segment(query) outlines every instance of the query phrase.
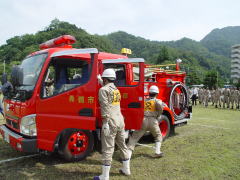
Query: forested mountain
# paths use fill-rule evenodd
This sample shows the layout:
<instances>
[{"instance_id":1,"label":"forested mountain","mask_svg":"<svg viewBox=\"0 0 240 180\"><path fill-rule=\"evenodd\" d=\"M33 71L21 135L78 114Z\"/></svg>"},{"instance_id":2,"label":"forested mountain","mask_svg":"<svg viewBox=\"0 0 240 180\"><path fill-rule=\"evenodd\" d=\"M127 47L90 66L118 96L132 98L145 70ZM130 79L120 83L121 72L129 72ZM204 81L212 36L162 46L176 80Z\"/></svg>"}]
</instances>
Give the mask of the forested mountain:
<instances>
[{"instance_id":1,"label":"forested mountain","mask_svg":"<svg viewBox=\"0 0 240 180\"><path fill-rule=\"evenodd\" d=\"M214 32L219 30L215 30L208 35L200 42L185 38L175 41L162 42L158 41L152 41L126 33L121 31L102 36L89 34L89 33L73 24L72 24L54 19L50 25L35 34L28 34L21 36L16 36L7 40L5 45L0 46L0 62L6 61L7 65L7 71L9 72L12 65L20 62L26 55L39 49L38 45L48 40L64 34L74 35L77 41L74 47L82 48L91 47L97 48L101 51L116 53L120 53L121 47L130 48L133 52L132 57L143 57L147 63L160 64L173 63L177 58L181 58L183 60L182 67L188 73L189 77L193 76L196 81L191 83L198 83L204 79L205 74L211 70L216 72L223 77L223 80L229 77L230 69L230 60L226 54L227 50L221 47L217 48L217 39L220 35ZM0 69L1 74L3 71L3 66L1 62ZM225 40L225 48L227 45L228 41ZM230 44L234 43L232 40Z\"/></svg>"},{"instance_id":2,"label":"forested mountain","mask_svg":"<svg viewBox=\"0 0 240 180\"><path fill-rule=\"evenodd\" d=\"M232 45L240 43L240 26L231 26L220 29L215 29L212 31L200 41L202 45L206 47L209 51L214 52L217 54L222 55L228 57L230 57L231 47Z\"/></svg>"},{"instance_id":3,"label":"forested mountain","mask_svg":"<svg viewBox=\"0 0 240 180\"><path fill-rule=\"evenodd\" d=\"M199 42L186 38L176 41L163 42L153 41L147 40L140 37L136 37L125 32L120 31L118 32L112 33L106 36L110 40L113 42L114 46L118 48L125 47L130 48L134 52L133 56L143 57L148 61L146 62L157 64L162 63L166 63L170 62L173 63L177 58L181 58L183 60L183 64L182 64L187 72L194 72L198 74L202 79L203 74L210 70L215 70L221 74L225 78L229 77L230 69L230 59L223 56L212 53ZM164 51L165 51L165 57L161 57Z\"/></svg>"}]
</instances>

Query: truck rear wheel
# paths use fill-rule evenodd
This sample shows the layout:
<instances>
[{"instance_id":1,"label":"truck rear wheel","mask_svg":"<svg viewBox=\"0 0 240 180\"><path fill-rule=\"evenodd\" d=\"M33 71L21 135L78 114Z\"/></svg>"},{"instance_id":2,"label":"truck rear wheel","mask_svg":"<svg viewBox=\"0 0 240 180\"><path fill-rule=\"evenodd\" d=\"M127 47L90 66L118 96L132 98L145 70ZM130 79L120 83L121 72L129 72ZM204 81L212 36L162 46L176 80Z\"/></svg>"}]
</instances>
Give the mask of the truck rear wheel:
<instances>
[{"instance_id":1,"label":"truck rear wheel","mask_svg":"<svg viewBox=\"0 0 240 180\"><path fill-rule=\"evenodd\" d=\"M165 115L161 115L161 117L159 121L159 125L162 135L163 140L164 140L169 136L170 132L170 127L171 129L169 118Z\"/></svg>"},{"instance_id":2,"label":"truck rear wheel","mask_svg":"<svg viewBox=\"0 0 240 180\"><path fill-rule=\"evenodd\" d=\"M61 151L62 151L61 155L68 161L77 161L85 159L93 150L94 144L94 139L93 135L90 131L84 130L73 130L75 131L70 131L65 134L62 141L62 146Z\"/></svg>"}]
</instances>

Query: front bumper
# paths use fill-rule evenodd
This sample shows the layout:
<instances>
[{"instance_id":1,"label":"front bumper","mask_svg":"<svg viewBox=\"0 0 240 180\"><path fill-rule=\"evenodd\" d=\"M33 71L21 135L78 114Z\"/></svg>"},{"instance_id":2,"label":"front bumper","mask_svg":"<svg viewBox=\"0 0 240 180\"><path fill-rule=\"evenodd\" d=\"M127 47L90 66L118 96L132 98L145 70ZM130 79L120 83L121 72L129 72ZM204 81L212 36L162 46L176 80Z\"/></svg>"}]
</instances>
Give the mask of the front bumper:
<instances>
[{"instance_id":1,"label":"front bumper","mask_svg":"<svg viewBox=\"0 0 240 180\"><path fill-rule=\"evenodd\" d=\"M10 129L5 125L0 125L0 133L5 141L11 145L14 148L19 151L29 153L34 153L38 152L37 145L37 140L35 137L34 139L26 138L16 133Z\"/></svg>"}]
</instances>

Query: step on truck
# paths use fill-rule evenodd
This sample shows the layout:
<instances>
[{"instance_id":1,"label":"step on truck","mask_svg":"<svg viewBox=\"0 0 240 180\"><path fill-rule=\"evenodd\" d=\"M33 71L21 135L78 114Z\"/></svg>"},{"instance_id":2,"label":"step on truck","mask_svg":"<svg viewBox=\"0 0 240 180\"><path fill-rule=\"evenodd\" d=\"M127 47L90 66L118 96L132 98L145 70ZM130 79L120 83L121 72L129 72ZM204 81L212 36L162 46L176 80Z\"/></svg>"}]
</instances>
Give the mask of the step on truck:
<instances>
[{"instance_id":1,"label":"step on truck","mask_svg":"<svg viewBox=\"0 0 240 180\"><path fill-rule=\"evenodd\" d=\"M75 43L76 39L72 36L68 35L64 35L48 41L40 45L40 50L29 55L22 61L21 65L13 67L11 74L10 82L9 83L5 74L2 78L4 97L4 104L5 122L7 123L0 126L0 133L5 141L18 151L29 153L52 152L57 152L67 160L71 161L83 159L99 146L101 138L100 134L102 122L98 100L98 91L101 86L96 77L107 68L113 68L116 72L116 79L115 84L121 92L121 110L125 120L125 127L127 132L140 129L142 124L144 113L144 99L150 86L157 85L160 90L159 96L165 103L163 114L159 120L159 124L164 138L168 138L169 134L174 132L175 126L182 124L186 124L191 114L191 108L188 104L188 95L187 90L184 84L186 73L179 70L179 63L176 64L176 70L167 70L160 66L146 65L143 58L128 58L127 54L132 52L128 49L123 49L123 54L113 54L104 52L100 52L95 48L81 49L73 48L71 44Z\"/></svg>"}]
</instances>

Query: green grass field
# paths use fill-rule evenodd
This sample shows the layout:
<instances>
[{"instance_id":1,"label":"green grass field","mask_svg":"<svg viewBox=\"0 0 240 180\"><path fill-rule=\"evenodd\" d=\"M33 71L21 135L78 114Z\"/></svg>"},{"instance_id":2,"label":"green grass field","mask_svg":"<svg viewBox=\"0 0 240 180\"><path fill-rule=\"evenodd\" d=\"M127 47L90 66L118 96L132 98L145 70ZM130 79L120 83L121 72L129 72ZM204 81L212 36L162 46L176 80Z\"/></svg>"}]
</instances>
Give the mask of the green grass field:
<instances>
[{"instance_id":1,"label":"green grass field","mask_svg":"<svg viewBox=\"0 0 240 180\"><path fill-rule=\"evenodd\" d=\"M165 154L164 158L156 159L152 157L154 150L148 147L138 146L133 154L131 162L131 169L132 175L128 177L123 176L119 174L118 170L121 166L119 160L119 153L117 150L115 153L110 176L112 180L136 179L145 180L180 180L197 179L201 180L222 179L240 179L240 111L233 110L215 109L212 107L207 108L199 107L193 107L193 117L186 126L176 128L176 135L169 138L163 143L162 150ZM8 162L0 164L0 179L88 179L92 179L94 175L99 175L101 171L101 156L98 152L94 152L90 157L83 161L73 163L65 162L56 156L48 156L42 155L35 157ZM0 161L6 159L26 155L11 149L0 137ZM152 143L147 145L153 146Z\"/></svg>"}]
</instances>

